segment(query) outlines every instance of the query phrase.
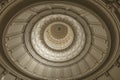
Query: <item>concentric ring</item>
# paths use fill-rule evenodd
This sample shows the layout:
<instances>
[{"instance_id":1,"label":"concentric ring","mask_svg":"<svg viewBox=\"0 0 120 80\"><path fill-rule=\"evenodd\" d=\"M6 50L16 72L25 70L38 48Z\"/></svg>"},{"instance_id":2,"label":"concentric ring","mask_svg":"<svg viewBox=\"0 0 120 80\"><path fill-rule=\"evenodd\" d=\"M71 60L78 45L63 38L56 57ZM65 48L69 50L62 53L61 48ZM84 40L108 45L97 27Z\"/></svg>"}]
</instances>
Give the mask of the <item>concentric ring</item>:
<instances>
[{"instance_id":1,"label":"concentric ring","mask_svg":"<svg viewBox=\"0 0 120 80\"><path fill-rule=\"evenodd\" d=\"M46 17L45 17L39 21L37 25L35 25L34 30L33 28L31 39L32 37L32 45L35 45L32 47L34 47L38 54L46 59L48 59L54 61L65 61L71 59L79 54L79 53L76 53L75 51L76 49L79 50L80 53L82 49L83 49L85 42L85 35L83 30L81 24L80 25L77 21L70 17L66 15L60 14L53 14L55 15L50 15ZM76 28L76 32L79 34L76 36L76 39L80 39L75 41L78 41L76 42L72 40L74 40L74 36L73 32L71 28L67 31L69 32L67 36L68 37L66 37L60 41L58 40L58 41L54 39L50 38L49 39L48 41L47 38L51 36L48 36L51 34L46 34L44 35L44 29L42 29L44 26L44 21L47 25L47 22L50 22L51 18L55 20L53 21L57 21L57 19L61 18L61 20L64 20L62 21L61 21L63 24L65 18L68 23L72 23L72 27ZM69 47L70 45L74 47L71 48L71 51L69 52L65 50L60 52L60 51L53 51L52 50L47 48L47 46L46 47L43 42L45 42L45 44L47 40L47 44L48 45L51 47L59 50L59 49L61 50L61 48L63 49ZM40 37L42 37L45 36L45 38L43 40L45 39L45 41L42 41L42 38ZM71 45L72 43L72 42L76 43L80 43L79 44L75 44ZM60 42L60 44L56 44L55 42L59 43ZM52 43L50 39L54 40L52 41ZM74 54L71 53L75 52L74 53ZM40 35L38 34L41 34L41 36ZM43 30L43 34L42 32Z\"/></svg>"},{"instance_id":2,"label":"concentric ring","mask_svg":"<svg viewBox=\"0 0 120 80\"><path fill-rule=\"evenodd\" d=\"M70 46L72 43L74 39L74 34L72 30L69 26L70 25L65 24L67 23L59 22L54 22L50 24L49 24L45 31L44 32L44 40L47 45L53 49L58 50L62 50Z\"/></svg>"},{"instance_id":3,"label":"concentric ring","mask_svg":"<svg viewBox=\"0 0 120 80\"><path fill-rule=\"evenodd\" d=\"M74 74L66 76L62 75L66 80L69 77L77 77L77 76L81 77L85 76L89 74L93 71L99 68L101 65L107 58L109 54L108 53L110 48L111 42L109 31L106 26L105 24L100 17L98 17L95 13L88 9L83 7L84 6L77 6L77 4L72 5L74 4L67 2L62 3L64 2L53 3L45 2L46 3L42 3L31 5L28 9L28 7L20 11L9 23L4 32L3 42L4 48L6 51L8 58L16 65L18 69L22 70L27 73L30 74L34 75L35 77L49 79L49 78L53 79L53 76L49 75L45 75L41 73L46 71L47 69L49 73L51 73L56 70L56 73L62 73L61 71L70 71ZM61 76L61 75L58 74L57 79L61 79ZM52 26L57 26L56 25L60 27L54 27Z\"/></svg>"}]
</instances>

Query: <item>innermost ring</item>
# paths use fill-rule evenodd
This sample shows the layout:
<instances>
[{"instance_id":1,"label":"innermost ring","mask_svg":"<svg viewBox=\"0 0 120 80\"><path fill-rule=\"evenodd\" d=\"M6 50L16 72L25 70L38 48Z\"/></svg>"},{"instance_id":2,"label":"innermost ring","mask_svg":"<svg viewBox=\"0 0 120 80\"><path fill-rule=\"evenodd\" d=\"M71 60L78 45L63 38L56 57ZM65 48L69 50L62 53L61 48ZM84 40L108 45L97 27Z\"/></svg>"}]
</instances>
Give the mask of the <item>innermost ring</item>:
<instances>
[{"instance_id":1,"label":"innermost ring","mask_svg":"<svg viewBox=\"0 0 120 80\"><path fill-rule=\"evenodd\" d=\"M68 28L64 25L60 23L55 23L57 24L52 24L51 27L50 31L51 29L51 34L54 38L58 39L62 39L63 38L67 35L68 31Z\"/></svg>"},{"instance_id":2,"label":"innermost ring","mask_svg":"<svg viewBox=\"0 0 120 80\"><path fill-rule=\"evenodd\" d=\"M54 22L53 22L47 25L46 29L45 27L44 36L44 40L47 45L51 48L55 50L61 50L65 49L71 45L74 39L74 34L72 28L71 29L70 25L60 21L56 21Z\"/></svg>"}]
</instances>

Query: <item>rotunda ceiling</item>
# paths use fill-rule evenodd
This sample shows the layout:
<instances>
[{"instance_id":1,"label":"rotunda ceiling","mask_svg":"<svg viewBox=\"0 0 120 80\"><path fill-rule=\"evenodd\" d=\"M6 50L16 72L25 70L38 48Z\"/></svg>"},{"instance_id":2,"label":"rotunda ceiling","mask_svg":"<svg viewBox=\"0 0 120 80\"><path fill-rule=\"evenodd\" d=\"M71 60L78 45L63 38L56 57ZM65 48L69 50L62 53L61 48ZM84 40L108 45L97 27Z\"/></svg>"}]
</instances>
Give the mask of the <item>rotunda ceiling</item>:
<instances>
[{"instance_id":1,"label":"rotunda ceiling","mask_svg":"<svg viewBox=\"0 0 120 80\"><path fill-rule=\"evenodd\" d=\"M92 73L101 67L102 64L106 61L110 54L111 42L111 36L110 31L107 25L103 20L97 13L82 5L65 1L45 1L37 3L28 6L16 13L14 17L10 20L4 30L3 39L3 45L6 56L17 69L20 70L29 75L31 75L36 78L50 79L54 80L55 79L70 79L81 78L86 76Z\"/></svg>"}]
</instances>

